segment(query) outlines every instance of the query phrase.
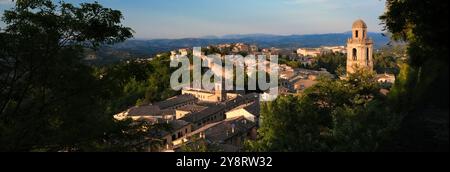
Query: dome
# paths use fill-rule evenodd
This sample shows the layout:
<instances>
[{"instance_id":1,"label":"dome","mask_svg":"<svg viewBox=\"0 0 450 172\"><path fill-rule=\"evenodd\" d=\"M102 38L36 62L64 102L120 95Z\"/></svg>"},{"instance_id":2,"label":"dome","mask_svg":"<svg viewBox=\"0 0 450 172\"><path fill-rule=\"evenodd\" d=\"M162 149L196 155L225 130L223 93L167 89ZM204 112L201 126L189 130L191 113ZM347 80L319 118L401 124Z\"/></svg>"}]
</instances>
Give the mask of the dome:
<instances>
[{"instance_id":1,"label":"dome","mask_svg":"<svg viewBox=\"0 0 450 172\"><path fill-rule=\"evenodd\" d=\"M367 26L365 22L363 20L359 19L360 20L356 20L353 24L352 28L367 28Z\"/></svg>"}]
</instances>

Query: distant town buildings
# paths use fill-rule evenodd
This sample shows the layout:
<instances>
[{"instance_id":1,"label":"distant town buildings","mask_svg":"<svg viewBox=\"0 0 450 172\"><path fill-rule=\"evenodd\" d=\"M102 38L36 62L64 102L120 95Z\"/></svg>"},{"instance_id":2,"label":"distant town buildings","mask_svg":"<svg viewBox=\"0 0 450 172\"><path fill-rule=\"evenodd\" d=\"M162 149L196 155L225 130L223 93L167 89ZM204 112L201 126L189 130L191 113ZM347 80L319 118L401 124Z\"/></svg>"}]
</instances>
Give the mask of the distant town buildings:
<instances>
[{"instance_id":1,"label":"distant town buildings","mask_svg":"<svg viewBox=\"0 0 450 172\"><path fill-rule=\"evenodd\" d=\"M180 56L187 56L188 54L189 49L180 49L178 50L180 54Z\"/></svg>"},{"instance_id":2,"label":"distant town buildings","mask_svg":"<svg viewBox=\"0 0 450 172\"><path fill-rule=\"evenodd\" d=\"M347 50L345 46L323 46L322 48L325 52L328 51L333 53L337 53L346 54L347 52Z\"/></svg>"},{"instance_id":3,"label":"distant town buildings","mask_svg":"<svg viewBox=\"0 0 450 172\"><path fill-rule=\"evenodd\" d=\"M297 50L297 54L300 56L307 57L316 57L323 53L322 52L320 49L312 48L301 48Z\"/></svg>"},{"instance_id":4,"label":"distant town buildings","mask_svg":"<svg viewBox=\"0 0 450 172\"><path fill-rule=\"evenodd\" d=\"M323 47L315 48L301 48L297 49L297 53L299 57L315 57L326 54L333 53L340 53L344 54L347 52L345 46L321 46Z\"/></svg>"},{"instance_id":5,"label":"distant town buildings","mask_svg":"<svg viewBox=\"0 0 450 172\"><path fill-rule=\"evenodd\" d=\"M235 44L233 50L231 51L235 53L244 52L249 52L250 48L247 44L242 43L239 43Z\"/></svg>"},{"instance_id":6,"label":"distant town buildings","mask_svg":"<svg viewBox=\"0 0 450 172\"><path fill-rule=\"evenodd\" d=\"M174 50L170 52L170 59L173 60L177 58L177 57L188 56L189 52L192 51L191 49L187 48L181 48L183 49Z\"/></svg>"}]
</instances>

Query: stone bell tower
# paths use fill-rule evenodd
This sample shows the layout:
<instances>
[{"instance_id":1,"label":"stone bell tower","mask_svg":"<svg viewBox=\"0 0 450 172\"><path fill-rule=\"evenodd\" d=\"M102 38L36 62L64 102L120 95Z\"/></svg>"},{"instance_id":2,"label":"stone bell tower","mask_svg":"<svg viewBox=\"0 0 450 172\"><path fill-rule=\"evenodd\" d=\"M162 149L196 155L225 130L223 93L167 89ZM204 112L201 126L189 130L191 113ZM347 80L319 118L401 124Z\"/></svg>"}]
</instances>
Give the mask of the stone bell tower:
<instances>
[{"instance_id":1,"label":"stone bell tower","mask_svg":"<svg viewBox=\"0 0 450 172\"><path fill-rule=\"evenodd\" d=\"M353 73L358 69L363 68L372 71L374 66L373 61L373 41L367 37L367 27L366 23L362 20L358 20L353 23L352 30L352 38L348 39L347 46L347 74Z\"/></svg>"}]
</instances>

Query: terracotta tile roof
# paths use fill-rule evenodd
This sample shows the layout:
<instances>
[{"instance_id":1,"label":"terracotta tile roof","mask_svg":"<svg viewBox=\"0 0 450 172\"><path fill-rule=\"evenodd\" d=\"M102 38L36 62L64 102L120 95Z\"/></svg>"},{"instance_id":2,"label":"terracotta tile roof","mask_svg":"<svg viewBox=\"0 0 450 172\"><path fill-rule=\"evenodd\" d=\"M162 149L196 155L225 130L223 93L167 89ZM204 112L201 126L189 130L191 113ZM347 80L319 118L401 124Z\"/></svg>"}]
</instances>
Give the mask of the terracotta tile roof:
<instances>
[{"instance_id":1,"label":"terracotta tile roof","mask_svg":"<svg viewBox=\"0 0 450 172\"><path fill-rule=\"evenodd\" d=\"M202 132L204 132L208 141L216 143L223 143L229 139L237 135L240 135L245 134L254 127L256 126L256 124L248 120L247 120L243 117L237 117L235 118L227 119L223 121L206 125L189 134L188 136L191 136L196 135Z\"/></svg>"},{"instance_id":2,"label":"terracotta tile roof","mask_svg":"<svg viewBox=\"0 0 450 172\"><path fill-rule=\"evenodd\" d=\"M197 100L197 98L196 98L192 95L184 94L186 95L181 95L168 99L167 100L155 103L153 105L157 106L161 109L165 109L173 107L178 105L181 104L188 102Z\"/></svg>"},{"instance_id":3,"label":"terracotta tile roof","mask_svg":"<svg viewBox=\"0 0 450 172\"><path fill-rule=\"evenodd\" d=\"M207 108L202 111L193 113L182 118L180 119L185 121L193 123L197 123L199 121L216 114L224 110L226 106L223 104L217 104L212 106L211 106Z\"/></svg>"}]
</instances>

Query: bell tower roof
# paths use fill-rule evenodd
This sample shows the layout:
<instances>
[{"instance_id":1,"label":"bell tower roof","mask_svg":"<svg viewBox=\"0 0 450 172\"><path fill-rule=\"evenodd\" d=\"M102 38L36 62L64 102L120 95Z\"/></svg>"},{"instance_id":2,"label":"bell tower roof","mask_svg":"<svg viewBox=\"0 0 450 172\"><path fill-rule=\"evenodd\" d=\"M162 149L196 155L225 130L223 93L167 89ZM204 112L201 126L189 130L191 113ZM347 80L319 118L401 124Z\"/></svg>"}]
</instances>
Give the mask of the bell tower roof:
<instances>
[{"instance_id":1,"label":"bell tower roof","mask_svg":"<svg viewBox=\"0 0 450 172\"><path fill-rule=\"evenodd\" d=\"M358 28L367 28L367 26L365 22L363 20L359 19L354 22L352 27L353 29Z\"/></svg>"}]
</instances>

